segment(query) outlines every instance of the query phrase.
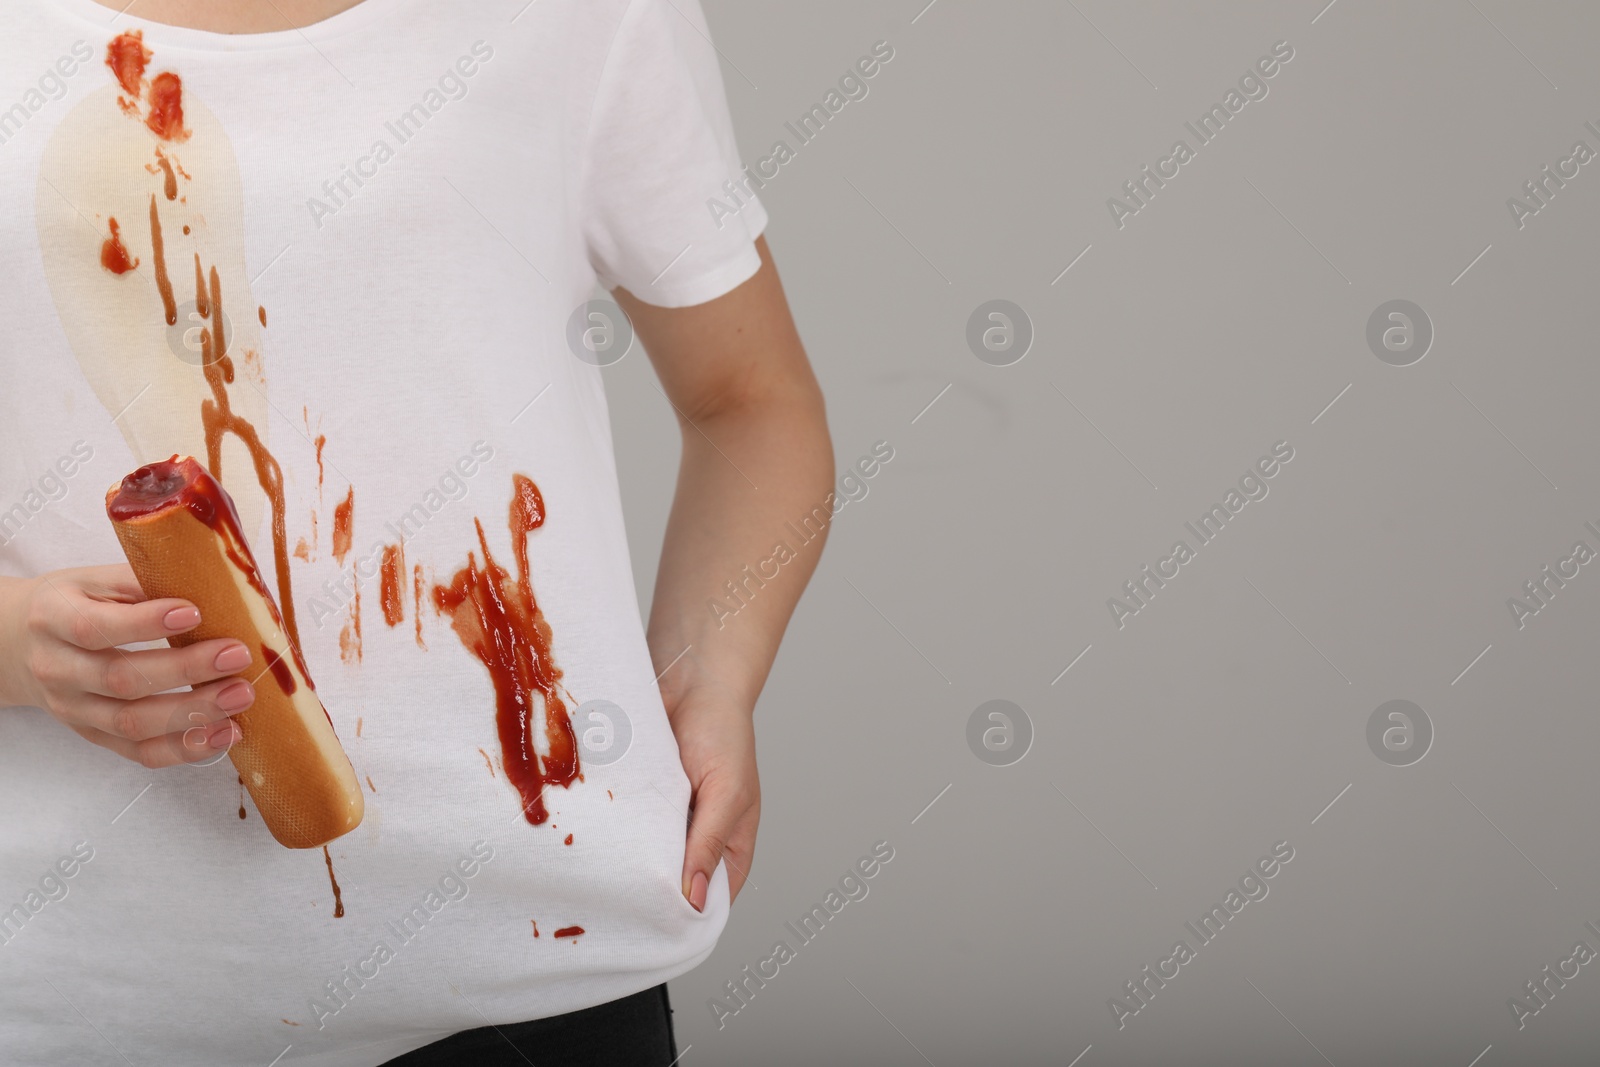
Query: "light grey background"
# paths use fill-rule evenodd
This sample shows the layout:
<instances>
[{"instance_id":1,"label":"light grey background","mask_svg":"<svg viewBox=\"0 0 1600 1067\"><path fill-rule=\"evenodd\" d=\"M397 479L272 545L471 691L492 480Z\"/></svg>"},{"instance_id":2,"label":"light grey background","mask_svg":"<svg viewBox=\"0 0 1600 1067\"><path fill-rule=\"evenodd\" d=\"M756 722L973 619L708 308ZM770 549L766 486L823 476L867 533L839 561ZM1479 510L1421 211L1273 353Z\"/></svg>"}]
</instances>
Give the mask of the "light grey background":
<instances>
[{"instance_id":1,"label":"light grey background","mask_svg":"<svg viewBox=\"0 0 1600 1067\"><path fill-rule=\"evenodd\" d=\"M843 512L757 711L765 803L757 866L713 958L672 985L685 1064L1556 1064L1591 1060L1600 1046L1600 967L1587 966L1519 1033L1507 1001L1600 924L1600 865L1593 850L1597 567L1590 565L1519 631L1505 602L1600 523L1592 288L1600 162L1585 167L1519 232L1505 202L1600 122L1594 7L1487 0L1206 4L706 1L747 162L755 160L878 39L891 41L896 57L765 190L770 240L828 401L841 466L887 438L897 456ZM647 599L673 479L672 417L637 357L607 370L639 582ZM720 1030L707 1005L880 838L897 851L870 888ZM1280 439L1296 452L1269 487L1120 631L1105 603L1176 540ZM1119 231L1105 202L1176 139L1280 39L1296 54L1229 126ZM1120 1031L1106 1001L1168 950L1277 840L1296 850L1269 888ZM964 344L967 315L992 297L1022 305L1037 331L1032 352L1010 368L981 364ZM1010 768L980 763L964 741L972 709L996 697L1018 702L1036 729L1031 752ZM1386 766L1366 745L1367 718L1389 699L1414 700L1434 723L1433 750L1413 767ZM1402 297L1423 307L1436 329L1427 358L1402 369L1378 361L1364 340L1371 311Z\"/></svg>"}]
</instances>

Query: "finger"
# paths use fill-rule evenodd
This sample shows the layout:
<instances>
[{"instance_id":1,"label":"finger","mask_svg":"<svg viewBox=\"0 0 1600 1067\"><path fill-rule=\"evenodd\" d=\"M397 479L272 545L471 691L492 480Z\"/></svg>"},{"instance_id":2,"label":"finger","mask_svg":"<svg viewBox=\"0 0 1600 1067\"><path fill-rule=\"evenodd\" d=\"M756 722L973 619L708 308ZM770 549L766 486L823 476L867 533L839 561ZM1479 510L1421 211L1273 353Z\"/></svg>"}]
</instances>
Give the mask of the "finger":
<instances>
[{"instance_id":1,"label":"finger","mask_svg":"<svg viewBox=\"0 0 1600 1067\"><path fill-rule=\"evenodd\" d=\"M167 598L130 603L96 598L94 589L111 590L104 582L82 585L46 577L45 581L57 596L45 598L42 607L42 619L46 632L59 640L85 650L101 650L137 642L158 640L188 631L200 622L200 613L191 603L177 598Z\"/></svg>"},{"instance_id":2,"label":"finger","mask_svg":"<svg viewBox=\"0 0 1600 1067\"><path fill-rule=\"evenodd\" d=\"M136 603L147 599L131 566L126 563L112 565L78 568L65 573L89 595L96 598L124 603Z\"/></svg>"},{"instance_id":3,"label":"finger","mask_svg":"<svg viewBox=\"0 0 1600 1067\"><path fill-rule=\"evenodd\" d=\"M135 700L186 685L199 685L248 671L252 663L251 653L242 643L229 639L218 639L180 648L159 648L131 652L117 648L79 654L74 680L84 691L121 700Z\"/></svg>"},{"instance_id":4,"label":"finger","mask_svg":"<svg viewBox=\"0 0 1600 1067\"><path fill-rule=\"evenodd\" d=\"M748 880L753 860L759 816L759 803L750 808L738 822L730 836L723 856L729 868L730 904L734 901Z\"/></svg>"},{"instance_id":5,"label":"finger","mask_svg":"<svg viewBox=\"0 0 1600 1067\"><path fill-rule=\"evenodd\" d=\"M751 807L755 799L752 792L725 780L707 776L696 792L688 834L683 875L683 891L686 898L697 911L704 911L711 875L722 860L737 823Z\"/></svg>"},{"instance_id":6,"label":"finger","mask_svg":"<svg viewBox=\"0 0 1600 1067\"><path fill-rule=\"evenodd\" d=\"M133 741L85 727L72 727L76 732L89 741L150 769L155 769L220 759L231 745L242 739L242 734L237 724L228 719L205 727L200 726L142 741Z\"/></svg>"},{"instance_id":7,"label":"finger","mask_svg":"<svg viewBox=\"0 0 1600 1067\"><path fill-rule=\"evenodd\" d=\"M135 742L149 740L168 734L211 725L247 709L255 702L255 691L244 678L230 677L187 691L167 693L129 701L91 695L71 718L74 724Z\"/></svg>"}]
</instances>

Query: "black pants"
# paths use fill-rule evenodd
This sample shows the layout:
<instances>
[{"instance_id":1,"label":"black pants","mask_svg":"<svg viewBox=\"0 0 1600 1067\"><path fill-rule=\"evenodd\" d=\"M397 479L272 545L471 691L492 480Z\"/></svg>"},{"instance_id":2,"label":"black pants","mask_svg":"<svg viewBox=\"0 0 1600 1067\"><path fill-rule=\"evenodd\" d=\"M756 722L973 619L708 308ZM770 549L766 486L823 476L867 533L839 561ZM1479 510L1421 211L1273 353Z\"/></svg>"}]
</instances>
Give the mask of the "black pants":
<instances>
[{"instance_id":1,"label":"black pants","mask_svg":"<svg viewBox=\"0 0 1600 1067\"><path fill-rule=\"evenodd\" d=\"M666 985L662 985L603 1005L540 1020L463 1031L387 1062L383 1067L455 1067L464 1063L479 1067L525 1067L530 1062L540 1067L670 1067L677 1057Z\"/></svg>"}]
</instances>

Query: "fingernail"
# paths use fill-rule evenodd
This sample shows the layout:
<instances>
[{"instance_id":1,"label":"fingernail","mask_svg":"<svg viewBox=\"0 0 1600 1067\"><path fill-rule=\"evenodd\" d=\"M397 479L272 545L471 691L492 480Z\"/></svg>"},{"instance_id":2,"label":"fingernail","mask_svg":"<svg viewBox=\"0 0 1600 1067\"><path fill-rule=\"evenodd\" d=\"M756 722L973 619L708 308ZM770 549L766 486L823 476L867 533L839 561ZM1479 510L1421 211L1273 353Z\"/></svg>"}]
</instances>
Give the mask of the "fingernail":
<instances>
[{"instance_id":1,"label":"fingernail","mask_svg":"<svg viewBox=\"0 0 1600 1067\"><path fill-rule=\"evenodd\" d=\"M174 632L184 631L193 627L200 622L201 617L197 608L191 607L175 608L164 615L163 622L167 629Z\"/></svg>"},{"instance_id":2,"label":"fingernail","mask_svg":"<svg viewBox=\"0 0 1600 1067\"><path fill-rule=\"evenodd\" d=\"M689 897L690 904L698 911L703 912L706 901L708 886L708 876L702 872L696 872L691 882Z\"/></svg>"},{"instance_id":3,"label":"fingernail","mask_svg":"<svg viewBox=\"0 0 1600 1067\"><path fill-rule=\"evenodd\" d=\"M223 723L210 739L209 744L212 749L217 750L226 749L243 738L233 721L229 720Z\"/></svg>"},{"instance_id":4,"label":"fingernail","mask_svg":"<svg viewBox=\"0 0 1600 1067\"><path fill-rule=\"evenodd\" d=\"M247 648L241 644L231 646L220 653L214 663L215 669L224 672L235 672L248 666L251 662L251 656Z\"/></svg>"},{"instance_id":5,"label":"fingernail","mask_svg":"<svg viewBox=\"0 0 1600 1067\"><path fill-rule=\"evenodd\" d=\"M216 699L217 706L221 709L230 713L240 711L251 705L255 699L253 689L249 683L244 681L240 681L220 691Z\"/></svg>"}]
</instances>

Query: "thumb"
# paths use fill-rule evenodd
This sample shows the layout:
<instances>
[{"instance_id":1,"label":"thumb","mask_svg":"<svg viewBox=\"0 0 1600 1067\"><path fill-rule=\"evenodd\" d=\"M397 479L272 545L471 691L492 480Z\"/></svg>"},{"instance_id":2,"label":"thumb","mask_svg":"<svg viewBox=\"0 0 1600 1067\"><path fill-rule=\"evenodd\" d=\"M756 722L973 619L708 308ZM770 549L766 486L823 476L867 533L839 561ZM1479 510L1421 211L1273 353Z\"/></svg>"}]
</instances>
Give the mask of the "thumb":
<instances>
[{"instance_id":1,"label":"thumb","mask_svg":"<svg viewBox=\"0 0 1600 1067\"><path fill-rule=\"evenodd\" d=\"M750 803L740 797L740 789L709 775L701 784L695 795L688 832L683 873L683 891L686 898L697 911L704 911L711 876L722 859L739 818Z\"/></svg>"}]
</instances>

